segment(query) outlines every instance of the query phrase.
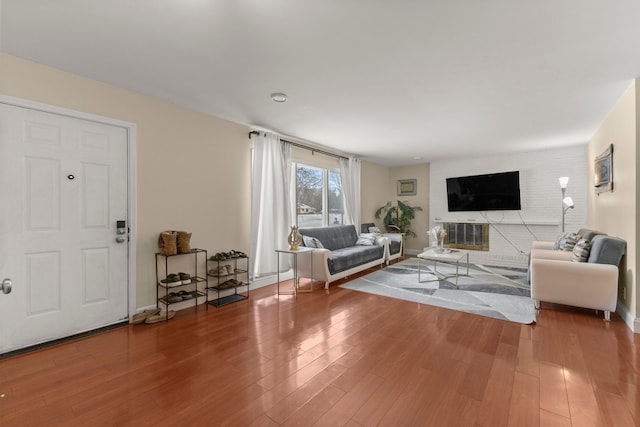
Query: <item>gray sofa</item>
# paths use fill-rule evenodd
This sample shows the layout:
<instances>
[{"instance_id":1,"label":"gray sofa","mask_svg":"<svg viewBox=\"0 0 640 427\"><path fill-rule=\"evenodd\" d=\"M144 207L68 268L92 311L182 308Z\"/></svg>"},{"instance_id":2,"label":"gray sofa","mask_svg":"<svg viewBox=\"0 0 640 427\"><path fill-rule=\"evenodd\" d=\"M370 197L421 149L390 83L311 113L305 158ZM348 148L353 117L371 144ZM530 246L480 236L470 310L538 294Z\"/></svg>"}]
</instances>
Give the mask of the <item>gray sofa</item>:
<instances>
[{"instance_id":1,"label":"gray sofa","mask_svg":"<svg viewBox=\"0 0 640 427\"><path fill-rule=\"evenodd\" d=\"M330 283L334 281L355 273L378 265L382 266L386 258L388 239L383 236L376 237L369 245L358 244L359 237L353 224L336 226L298 229L303 238L302 245L315 248L312 254L312 266L307 262L298 262L298 276L305 277L325 282L325 289L328 289Z\"/></svg>"}]
</instances>

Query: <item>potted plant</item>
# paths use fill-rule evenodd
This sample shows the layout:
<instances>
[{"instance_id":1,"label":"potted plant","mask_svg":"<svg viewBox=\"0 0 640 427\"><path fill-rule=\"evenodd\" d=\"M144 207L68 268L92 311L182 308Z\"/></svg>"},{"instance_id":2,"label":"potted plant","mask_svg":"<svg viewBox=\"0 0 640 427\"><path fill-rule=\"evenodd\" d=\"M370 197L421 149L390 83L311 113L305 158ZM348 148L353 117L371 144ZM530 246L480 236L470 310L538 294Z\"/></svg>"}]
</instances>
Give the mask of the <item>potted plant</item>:
<instances>
[{"instance_id":1,"label":"potted plant","mask_svg":"<svg viewBox=\"0 0 640 427\"><path fill-rule=\"evenodd\" d=\"M375 216L376 219L383 218L383 224L389 232L405 233L406 236L418 237L410 228L411 222L415 217L415 212L424 210L418 206L411 206L406 202L402 202L398 200L396 205L392 205L392 203L388 202L383 206L377 209Z\"/></svg>"}]
</instances>

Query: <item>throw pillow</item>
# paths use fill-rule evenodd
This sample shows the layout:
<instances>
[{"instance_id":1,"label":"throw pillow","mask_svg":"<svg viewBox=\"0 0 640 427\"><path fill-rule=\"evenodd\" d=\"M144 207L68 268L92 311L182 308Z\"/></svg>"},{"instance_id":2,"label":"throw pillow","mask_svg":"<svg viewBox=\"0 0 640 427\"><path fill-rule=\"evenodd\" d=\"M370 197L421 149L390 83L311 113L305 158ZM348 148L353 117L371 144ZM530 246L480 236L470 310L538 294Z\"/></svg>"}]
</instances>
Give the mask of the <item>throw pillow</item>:
<instances>
[{"instance_id":1,"label":"throw pillow","mask_svg":"<svg viewBox=\"0 0 640 427\"><path fill-rule=\"evenodd\" d=\"M589 256L592 244L591 242L585 239L581 239L574 245L571 261L576 262L586 262Z\"/></svg>"},{"instance_id":2,"label":"throw pillow","mask_svg":"<svg viewBox=\"0 0 640 427\"><path fill-rule=\"evenodd\" d=\"M556 250L563 250L562 245L564 241L566 238L570 233L566 232L568 233L563 233L560 235L559 235L554 244L553 249Z\"/></svg>"},{"instance_id":3,"label":"throw pillow","mask_svg":"<svg viewBox=\"0 0 640 427\"><path fill-rule=\"evenodd\" d=\"M369 246L373 246L376 238L376 235L372 233L362 233L358 238L356 245Z\"/></svg>"},{"instance_id":4,"label":"throw pillow","mask_svg":"<svg viewBox=\"0 0 640 427\"><path fill-rule=\"evenodd\" d=\"M369 227L368 232L369 230L369 233L377 234L381 234L381 230L376 226L372 227Z\"/></svg>"},{"instance_id":5,"label":"throw pillow","mask_svg":"<svg viewBox=\"0 0 640 427\"><path fill-rule=\"evenodd\" d=\"M573 233L570 233L564 237L561 241L561 243L559 249L565 251L573 251L574 248L576 244L580 239L580 238L577 234Z\"/></svg>"},{"instance_id":6,"label":"throw pillow","mask_svg":"<svg viewBox=\"0 0 640 427\"><path fill-rule=\"evenodd\" d=\"M315 248L324 248L324 247L321 242L317 238L309 236L303 235L303 242L306 247Z\"/></svg>"}]
</instances>

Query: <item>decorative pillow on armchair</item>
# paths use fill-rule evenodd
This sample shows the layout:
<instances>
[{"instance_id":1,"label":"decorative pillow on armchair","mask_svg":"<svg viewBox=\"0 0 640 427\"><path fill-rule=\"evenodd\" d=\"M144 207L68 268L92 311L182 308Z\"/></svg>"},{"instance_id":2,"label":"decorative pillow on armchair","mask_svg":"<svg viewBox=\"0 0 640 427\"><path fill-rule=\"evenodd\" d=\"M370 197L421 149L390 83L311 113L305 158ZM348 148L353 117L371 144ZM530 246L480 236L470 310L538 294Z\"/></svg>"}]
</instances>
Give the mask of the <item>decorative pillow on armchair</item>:
<instances>
[{"instance_id":1,"label":"decorative pillow on armchair","mask_svg":"<svg viewBox=\"0 0 640 427\"><path fill-rule=\"evenodd\" d=\"M553 249L556 250L562 250L561 245L561 244L563 241L570 233L562 233L562 234L558 236L553 246Z\"/></svg>"},{"instance_id":2,"label":"decorative pillow on armchair","mask_svg":"<svg viewBox=\"0 0 640 427\"><path fill-rule=\"evenodd\" d=\"M376 234L372 233L362 233L358 238L356 245L369 246L373 246L375 242L376 236Z\"/></svg>"},{"instance_id":3,"label":"decorative pillow on armchair","mask_svg":"<svg viewBox=\"0 0 640 427\"><path fill-rule=\"evenodd\" d=\"M589 257L590 251L592 246L591 242L585 239L580 239L575 245L573 249L573 253L570 261L577 262L586 262Z\"/></svg>"},{"instance_id":4,"label":"decorative pillow on armchair","mask_svg":"<svg viewBox=\"0 0 640 427\"><path fill-rule=\"evenodd\" d=\"M574 248L577 243L580 239L580 237L575 233L568 233L570 234L564 236L561 240L560 242L559 249L565 251L573 251Z\"/></svg>"},{"instance_id":5,"label":"decorative pillow on armchair","mask_svg":"<svg viewBox=\"0 0 640 427\"><path fill-rule=\"evenodd\" d=\"M368 232L374 234L381 234L381 231L379 227L375 226L371 227L369 227Z\"/></svg>"}]
</instances>

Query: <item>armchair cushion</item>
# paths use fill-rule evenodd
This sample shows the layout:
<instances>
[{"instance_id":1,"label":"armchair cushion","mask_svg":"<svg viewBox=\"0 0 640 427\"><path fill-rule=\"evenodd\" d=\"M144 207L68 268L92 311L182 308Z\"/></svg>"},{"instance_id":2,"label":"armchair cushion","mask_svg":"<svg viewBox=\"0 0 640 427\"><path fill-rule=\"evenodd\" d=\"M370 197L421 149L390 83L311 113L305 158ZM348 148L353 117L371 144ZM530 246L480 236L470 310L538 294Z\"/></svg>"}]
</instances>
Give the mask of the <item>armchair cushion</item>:
<instances>
[{"instance_id":1,"label":"armchair cushion","mask_svg":"<svg viewBox=\"0 0 640 427\"><path fill-rule=\"evenodd\" d=\"M576 234L581 238L591 241L595 236L600 235L606 236L607 234L596 230L586 229L587 228L583 228L578 230Z\"/></svg>"},{"instance_id":2,"label":"armchair cushion","mask_svg":"<svg viewBox=\"0 0 640 427\"><path fill-rule=\"evenodd\" d=\"M371 229L373 228L377 228L375 225L376 224L372 222L370 223L365 223L361 224L361 233L372 233L381 234L378 227L378 230L377 232Z\"/></svg>"},{"instance_id":3,"label":"armchair cushion","mask_svg":"<svg viewBox=\"0 0 640 427\"><path fill-rule=\"evenodd\" d=\"M589 263L608 264L618 266L626 250L626 240L602 234L594 236L591 242L592 246L588 260Z\"/></svg>"}]
</instances>

